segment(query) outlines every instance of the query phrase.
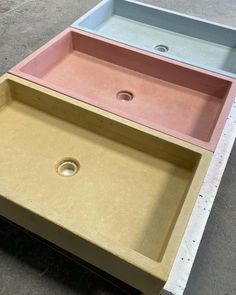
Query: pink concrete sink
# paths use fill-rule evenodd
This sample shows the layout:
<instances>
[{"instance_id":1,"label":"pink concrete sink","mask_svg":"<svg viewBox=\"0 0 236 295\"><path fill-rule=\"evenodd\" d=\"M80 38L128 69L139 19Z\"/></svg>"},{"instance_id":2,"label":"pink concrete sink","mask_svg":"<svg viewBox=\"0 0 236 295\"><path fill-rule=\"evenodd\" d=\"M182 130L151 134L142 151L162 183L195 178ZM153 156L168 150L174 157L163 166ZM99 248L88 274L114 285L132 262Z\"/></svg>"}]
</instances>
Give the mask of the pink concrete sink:
<instances>
[{"instance_id":1,"label":"pink concrete sink","mask_svg":"<svg viewBox=\"0 0 236 295\"><path fill-rule=\"evenodd\" d=\"M233 79L203 70L122 44L85 32L69 28L32 54L10 71L14 74L60 92L118 115L208 149L214 151L222 131L235 94L236 87Z\"/></svg>"}]
</instances>

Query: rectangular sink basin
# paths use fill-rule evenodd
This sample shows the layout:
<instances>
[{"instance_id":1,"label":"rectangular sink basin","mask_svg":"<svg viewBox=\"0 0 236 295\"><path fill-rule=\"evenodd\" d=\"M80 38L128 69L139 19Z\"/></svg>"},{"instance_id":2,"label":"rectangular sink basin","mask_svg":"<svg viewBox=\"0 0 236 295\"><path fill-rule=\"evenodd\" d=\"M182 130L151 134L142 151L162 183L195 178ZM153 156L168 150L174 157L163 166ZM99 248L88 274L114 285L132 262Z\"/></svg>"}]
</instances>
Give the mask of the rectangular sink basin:
<instances>
[{"instance_id":1,"label":"rectangular sink basin","mask_svg":"<svg viewBox=\"0 0 236 295\"><path fill-rule=\"evenodd\" d=\"M0 135L1 139L0 154L0 215L22 226L134 287L147 294L157 295L167 279L182 237L210 161L213 153L142 126L43 87L11 75L5 75L0 81Z\"/></svg>"},{"instance_id":2,"label":"rectangular sink basin","mask_svg":"<svg viewBox=\"0 0 236 295\"><path fill-rule=\"evenodd\" d=\"M69 28L13 68L10 72L14 74L108 111L157 130L205 148L214 151L219 139L236 92L236 88L232 83L232 79L172 61L147 52L93 35L89 33Z\"/></svg>"},{"instance_id":3,"label":"rectangular sink basin","mask_svg":"<svg viewBox=\"0 0 236 295\"><path fill-rule=\"evenodd\" d=\"M236 78L236 29L183 14L130 0L104 0L74 23L73 27L81 29L121 42L158 54L219 73Z\"/></svg>"}]
</instances>

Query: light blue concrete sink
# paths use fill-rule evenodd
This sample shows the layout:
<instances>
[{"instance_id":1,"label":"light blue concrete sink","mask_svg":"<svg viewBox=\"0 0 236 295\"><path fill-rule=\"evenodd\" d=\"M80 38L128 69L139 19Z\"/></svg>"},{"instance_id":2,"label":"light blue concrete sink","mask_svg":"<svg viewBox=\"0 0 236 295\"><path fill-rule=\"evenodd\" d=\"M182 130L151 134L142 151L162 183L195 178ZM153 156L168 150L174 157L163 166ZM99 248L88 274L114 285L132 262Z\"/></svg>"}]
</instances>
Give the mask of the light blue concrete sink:
<instances>
[{"instance_id":1,"label":"light blue concrete sink","mask_svg":"<svg viewBox=\"0 0 236 295\"><path fill-rule=\"evenodd\" d=\"M222 74L236 78L236 29L182 14L163 9L131 0L104 0L96 6L74 23L72 27L88 31L110 39L114 40L164 56Z\"/></svg>"}]
</instances>

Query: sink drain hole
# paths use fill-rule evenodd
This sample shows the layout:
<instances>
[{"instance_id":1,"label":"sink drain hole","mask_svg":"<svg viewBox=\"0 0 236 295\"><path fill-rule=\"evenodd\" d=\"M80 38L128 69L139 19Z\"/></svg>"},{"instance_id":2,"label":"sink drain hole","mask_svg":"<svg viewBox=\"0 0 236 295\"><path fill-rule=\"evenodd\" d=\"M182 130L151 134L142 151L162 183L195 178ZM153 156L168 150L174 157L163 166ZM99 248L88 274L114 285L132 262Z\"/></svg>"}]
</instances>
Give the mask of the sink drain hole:
<instances>
[{"instance_id":1,"label":"sink drain hole","mask_svg":"<svg viewBox=\"0 0 236 295\"><path fill-rule=\"evenodd\" d=\"M129 91L121 91L117 93L117 99L124 101L131 101L134 97L133 93Z\"/></svg>"},{"instance_id":2,"label":"sink drain hole","mask_svg":"<svg viewBox=\"0 0 236 295\"><path fill-rule=\"evenodd\" d=\"M79 162L74 159L68 158L70 159L65 159L59 162L57 166L57 173L61 176L65 177L69 177L73 176L78 173L79 167L80 167Z\"/></svg>"},{"instance_id":3,"label":"sink drain hole","mask_svg":"<svg viewBox=\"0 0 236 295\"><path fill-rule=\"evenodd\" d=\"M169 47L165 45L163 45L159 44L161 45L156 45L154 48L155 50L160 52L165 53L165 52L169 51Z\"/></svg>"}]
</instances>

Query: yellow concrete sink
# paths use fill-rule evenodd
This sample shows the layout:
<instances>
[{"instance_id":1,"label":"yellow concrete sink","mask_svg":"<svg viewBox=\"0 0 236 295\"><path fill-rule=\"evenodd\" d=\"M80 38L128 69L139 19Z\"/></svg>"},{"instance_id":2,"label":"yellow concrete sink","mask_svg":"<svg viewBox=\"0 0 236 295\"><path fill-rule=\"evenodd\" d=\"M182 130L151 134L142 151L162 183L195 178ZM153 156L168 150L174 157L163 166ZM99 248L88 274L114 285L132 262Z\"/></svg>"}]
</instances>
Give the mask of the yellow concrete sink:
<instances>
[{"instance_id":1,"label":"yellow concrete sink","mask_svg":"<svg viewBox=\"0 0 236 295\"><path fill-rule=\"evenodd\" d=\"M0 81L0 135L1 139L0 154L0 214L65 249L147 294L157 294L167 279L180 242L212 154L202 149L126 120L53 91L10 75L4 75Z\"/></svg>"}]
</instances>

